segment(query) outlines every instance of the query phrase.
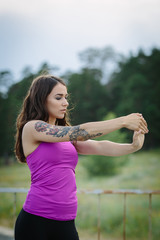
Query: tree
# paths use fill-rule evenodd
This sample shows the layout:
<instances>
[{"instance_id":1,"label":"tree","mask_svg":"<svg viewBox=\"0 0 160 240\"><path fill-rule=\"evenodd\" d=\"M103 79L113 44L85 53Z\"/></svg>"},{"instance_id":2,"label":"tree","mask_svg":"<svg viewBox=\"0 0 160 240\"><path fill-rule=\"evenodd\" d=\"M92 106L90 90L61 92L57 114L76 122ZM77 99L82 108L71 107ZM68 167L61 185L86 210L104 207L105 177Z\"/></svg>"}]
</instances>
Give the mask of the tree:
<instances>
[{"instance_id":1,"label":"tree","mask_svg":"<svg viewBox=\"0 0 160 240\"><path fill-rule=\"evenodd\" d=\"M159 113L160 105L159 97L160 87L160 83L159 79L160 71L159 64L160 66L160 50L154 48L149 56L145 55L141 49L137 56L131 56L124 61L119 63L119 71L113 73L109 82L106 87L109 95L111 104L109 107L110 111L111 109L119 116L128 114L132 112L141 112L144 116L148 123L149 128L150 132L146 136L145 147L154 147L159 146L160 138L159 134L160 130L160 111Z\"/></svg>"},{"instance_id":2,"label":"tree","mask_svg":"<svg viewBox=\"0 0 160 240\"><path fill-rule=\"evenodd\" d=\"M22 80L18 82L11 85L8 89L8 91L4 98L2 93L1 95L0 93L0 112L1 116L0 121L0 133L2 137L3 135L3 140L0 146L0 156L6 156L6 160L9 156L13 155L14 149L15 138L14 138L16 131L16 119L21 108L23 100L26 95L29 88L34 78L41 74L45 73L46 74L51 72L49 71L53 71L53 68L46 63L43 63L40 67L37 73L35 73L35 74L31 72L31 68L28 67L23 70L23 76ZM0 74L1 78L1 79L0 83L4 83L4 79L11 79L9 78L10 74L8 71L4 71L4 72ZM6 83L6 86L9 86L12 82L8 80L8 83Z\"/></svg>"},{"instance_id":3,"label":"tree","mask_svg":"<svg viewBox=\"0 0 160 240\"><path fill-rule=\"evenodd\" d=\"M2 97L5 98L6 96L6 92L7 94L8 88L13 84L14 80L13 82L13 77L12 73L8 70L3 70L5 71L1 71L0 74L0 92Z\"/></svg>"},{"instance_id":4,"label":"tree","mask_svg":"<svg viewBox=\"0 0 160 240\"><path fill-rule=\"evenodd\" d=\"M8 136L6 132L7 127L8 127L7 123L8 113L8 108L7 93L8 89L11 84L13 84L13 77L11 72L7 70L8 71L1 71L0 74L0 117L0 134L1 138L0 151L0 156L3 156L4 162L6 164L10 163L9 162L9 156L7 142L8 144Z\"/></svg>"},{"instance_id":5,"label":"tree","mask_svg":"<svg viewBox=\"0 0 160 240\"><path fill-rule=\"evenodd\" d=\"M116 174L120 168L121 167L125 164L128 159L128 155L116 157L105 156L91 155L86 157L82 160L83 162L83 164L87 170L90 176L107 176ZM107 140L115 142L124 143L128 140L126 140L126 135L125 133L120 131L121 130L118 130L96 139L97 140ZM110 112L102 119L105 120L109 120L115 118L116 116L114 113Z\"/></svg>"},{"instance_id":6,"label":"tree","mask_svg":"<svg viewBox=\"0 0 160 240\"><path fill-rule=\"evenodd\" d=\"M79 54L80 61L83 63L83 67L85 68L92 69L98 69L100 70L102 75L101 77L101 81L105 83L108 81L108 78L111 72L116 65L118 60L121 59L122 56L116 53L112 47L110 46L105 46L107 47L99 48L91 48L93 47L88 48L81 52Z\"/></svg>"},{"instance_id":7,"label":"tree","mask_svg":"<svg viewBox=\"0 0 160 240\"><path fill-rule=\"evenodd\" d=\"M85 122L94 121L102 119L104 116L107 110L107 102L108 98L106 92L106 91L103 86L100 82L101 76L101 71L96 69L92 69L84 68L86 69L82 69L80 73L74 73L69 75L67 80L68 84L68 91L70 95L70 103L71 107L70 107L72 110L70 114L71 116L71 123L74 124L79 124Z\"/></svg>"}]
</instances>

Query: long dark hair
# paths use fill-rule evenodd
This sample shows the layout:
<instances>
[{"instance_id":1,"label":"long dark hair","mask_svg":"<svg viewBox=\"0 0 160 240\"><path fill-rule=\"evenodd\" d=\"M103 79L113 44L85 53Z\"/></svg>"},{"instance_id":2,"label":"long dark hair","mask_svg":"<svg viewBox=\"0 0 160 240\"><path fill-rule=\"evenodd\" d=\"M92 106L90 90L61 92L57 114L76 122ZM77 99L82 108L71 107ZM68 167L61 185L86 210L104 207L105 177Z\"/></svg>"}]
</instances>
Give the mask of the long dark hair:
<instances>
[{"instance_id":1,"label":"long dark hair","mask_svg":"<svg viewBox=\"0 0 160 240\"><path fill-rule=\"evenodd\" d=\"M18 115L16 124L17 128L15 147L15 154L17 158L20 162L26 162L26 159L24 155L22 144L22 131L24 126L28 121L33 120L42 120L46 122L49 120L49 115L46 106L46 99L47 97L55 86L59 83L64 84L62 85L66 86L62 79L59 78L52 75L41 75L33 80L33 81L25 98L19 115ZM56 119L56 125L67 126L69 126L68 113L66 113L63 119Z\"/></svg>"}]
</instances>

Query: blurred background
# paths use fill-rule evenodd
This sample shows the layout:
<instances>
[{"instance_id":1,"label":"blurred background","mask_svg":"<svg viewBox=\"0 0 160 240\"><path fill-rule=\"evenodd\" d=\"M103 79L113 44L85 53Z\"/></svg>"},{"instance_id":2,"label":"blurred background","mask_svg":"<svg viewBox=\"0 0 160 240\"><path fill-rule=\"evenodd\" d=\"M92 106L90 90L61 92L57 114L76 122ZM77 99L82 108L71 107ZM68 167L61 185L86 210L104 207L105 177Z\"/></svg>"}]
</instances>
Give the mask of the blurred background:
<instances>
[{"instance_id":1,"label":"blurred background","mask_svg":"<svg viewBox=\"0 0 160 240\"><path fill-rule=\"evenodd\" d=\"M76 174L78 188L93 189L99 188L104 189L146 189L158 190L160 182L159 178L160 172L160 68L160 31L159 27L160 17L160 0L137 0L133 1L123 0L69 0L65 1L59 0L27 0L1 0L0 5L0 130L0 187L30 187L30 176L27 165L17 163L14 154L14 140L16 125L16 119L21 107L24 98L33 79L40 74L49 73L63 78L67 85L70 96L70 122L74 125L91 121L98 121L138 112L142 113L148 124L149 132L146 136L143 149L139 152L126 156L116 158L93 156L80 156ZM102 234L110 239L121 239L123 225L122 218L122 203L118 196L111 197L105 196L102 203ZM127 233L130 239L146 239L148 232L146 212L148 205L148 199L136 197L128 202L128 218ZM94 197L86 197L79 195L79 209L76 223L83 240L94 239L96 228L96 217ZM13 214L13 200L10 194L0 193L0 226L13 227L14 223ZM152 204L152 237L157 240L160 235L159 223L160 219L158 212L160 208L159 196L156 196ZM106 139L117 142L131 142L133 132L123 129L98 139ZM26 195L20 194L17 204L17 215L20 210ZM134 210L138 208L140 215Z\"/></svg>"}]
</instances>

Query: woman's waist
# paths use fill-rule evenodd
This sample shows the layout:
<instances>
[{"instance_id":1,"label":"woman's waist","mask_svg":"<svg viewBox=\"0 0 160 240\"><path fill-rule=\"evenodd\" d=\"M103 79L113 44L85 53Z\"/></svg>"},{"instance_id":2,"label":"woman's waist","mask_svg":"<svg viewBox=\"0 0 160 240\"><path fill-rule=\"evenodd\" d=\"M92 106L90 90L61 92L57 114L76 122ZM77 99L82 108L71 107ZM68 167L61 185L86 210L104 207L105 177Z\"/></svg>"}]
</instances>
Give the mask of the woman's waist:
<instances>
[{"instance_id":1,"label":"woman's waist","mask_svg":"<svg viewBox=\"0 0 160 240\"><path fill-rule=\"evenodd\" d=\"M47 169L49 168L46 168L42 170L38 170L31 173L31 183L35 185L41 185L43 184L48 185L52 184L51 185L59 184L61 182L71 181L75 181L75 173L74 169L68 167L56 166L56 167L52 168L54 167Z\"/></svg>"},{"instance_id":2,"label":"woman's waist","mask_svg":"<svg viewBox=\"0 0 160 240\"><path fill-rule=\"evenodd\" d=\"M53 202L56 201L63 202L67 202L71 201L76 198L77 189L76 184L76 182L71 178L64 178L66 179L57 180L56 182L48 181L44 181L32 183L29 191L28 194L31 198L37 198L37 197L45 201L47 201L45 200Z\"/></svg>"},{"instance_id":3,"label":"woman's waist","mask_svg":"<svg viewBox=\"0 0 160 240\"><path fill-rule=\"evenodd\" d=\"M51 192L43 191L45 192L39 191L40 192L35 191L33 191L33 189L29 191L26 199L30 202L39 202L49 204L69 204L76 203L77 201L77 191L71 191L73 192L67 191L59 191Z\"/></svg>"},{"instance_id":4,"label":"woman's waist","mask_svg":"<svg viewBox=\"0 0 160 240\"><path fill-rule=\"evenodd\" d=\"M28 194L36 196L48 197L52 197L52 198L56 196L65 195L73 195L77 193L77 189L76 184L72 182L73 183L65 182L67 183L59 184L31 184L30 189L28 193Z\"/></svg>"},{"instance_id":5,"label":"woman's waist","mask_svg":"<svg viewBox=\"0 0 160 240\"><path fill-rule=\"evenodd\" d=\"M65 220L73 219L76 217L77 209L77 198L76 196L71 199L72 198L67 198L66 196L62 198L63 197L58 198L57 194L56 197L36 195L35 196L32 192L28 194L25 202L23 206L24 210L33 214L48 218L61 220Z\"/></svg>"}]
</instances>

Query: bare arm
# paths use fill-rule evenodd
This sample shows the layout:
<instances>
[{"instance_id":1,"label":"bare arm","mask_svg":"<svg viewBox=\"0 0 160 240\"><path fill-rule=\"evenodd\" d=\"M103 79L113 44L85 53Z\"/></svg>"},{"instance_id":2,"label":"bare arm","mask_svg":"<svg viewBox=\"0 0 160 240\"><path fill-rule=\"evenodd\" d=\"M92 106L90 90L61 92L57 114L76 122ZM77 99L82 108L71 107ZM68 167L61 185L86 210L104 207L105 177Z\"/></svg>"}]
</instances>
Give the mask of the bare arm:
<instances>
[{"instance_id":1,"label":"bare arm","mask_svg":"<svg viewBox=\"0 0 160 240\"><path fill-rule=\"evenodd\" d=\"M143 131L147 132L147 128L145 120L136 114L131 114L124 117L116 118L111 120L96 122L85 123L80 125L74 126L54 126L45 122L36 120L31 121L27 123L24 127L24 129L23 134L27 136L31 136L34 141L56 142L71 141L85 141L89 139L95 138L99 136L105 135L116 130L121 128L124 127L134 130L141 128L143 129Z\"/></svg>"},{"instance_id":2,"label":"bare arm","mask_svg":"<svg viewBox=\"0 0 160 240\"><path fill-rule=\"evenodd\" d=\"M133 137L133 142L130 144L122 144L109 141L106 140L102 141L89 140L85 142L80 142L78 141L74 143L75 146L78 152L79 153L85 155L94 155L113 156L120 156L132 153L137 151L141 149L143 145L144 141L144 134L141 134L140 130L139 132L136 132L135 130Z\"/></svg>"}]
</instances>

